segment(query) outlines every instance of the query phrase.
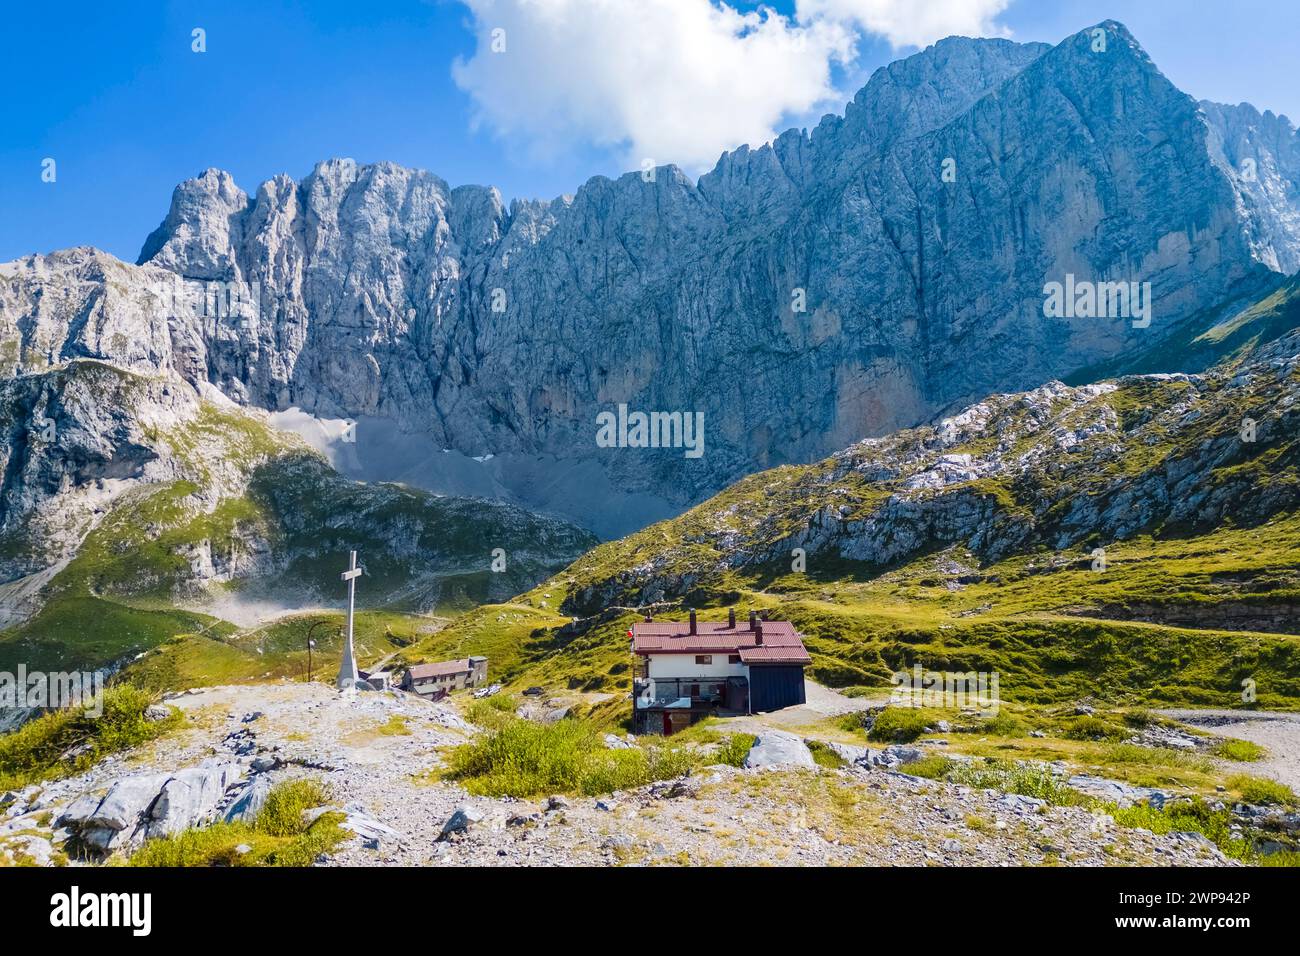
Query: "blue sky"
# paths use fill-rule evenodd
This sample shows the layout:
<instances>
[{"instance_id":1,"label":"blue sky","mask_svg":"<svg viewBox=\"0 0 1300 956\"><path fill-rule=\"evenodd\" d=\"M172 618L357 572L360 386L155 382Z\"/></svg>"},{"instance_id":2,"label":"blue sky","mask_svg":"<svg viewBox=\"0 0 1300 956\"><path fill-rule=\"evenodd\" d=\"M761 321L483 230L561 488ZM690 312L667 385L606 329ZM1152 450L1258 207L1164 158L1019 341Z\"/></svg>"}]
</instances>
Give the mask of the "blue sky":
<instances>
[{"instance_id":1,"label":"blue sky","mask_svg":"<svg viewBox=\"0 0 1300 956\"><path fill-rule=\"evenodd\" d=\"M643 0L577 19L583 39L571 43L515 0L393 0L375 3L224 0L220 3L10 4L0 42L0 82L8 92L0 109L0 260L87 243L133 262L144 239L165 214L173 185L213 165L230 170L246 192L280 171L300 178L320 159L345 155L363 162L387 160L431 170L453 183L495 184L508 197L550 197L574 190L592 174L616 175L645 155L699 172L720 149L774 129L808 125L852 95L873 69L917 49L906 41L971 21L1016 39L1054 41L1109 16L1127 24L1167 76L1195 97L1253 104L1300 118L1300 72L1294 66L1300 4L1154 0L932 0L944 10L924 23L865 24L853 18L855 0L801 0L800 13L821 30L811 52L755 54L733 37L699 27L703 0ZM506 55L494 61L481 44L495 22L510 22ZM191 30L206 30L207 52L191 52ZM57 182L41 182L42 160L56 159ZM657 7L652 20L628 21L625 10ZM768 114L776 92L788 99L778 118ZM793 19L796 0L768 4ZM851 58L832 37L852 36ZM551 0L572 7L611 0ZM898 0L900 10L914 9L928 0ZM675 22L675 9L698 18ZM732 2L743 13L757 4ZM507 62L515 73L492 72Z\"/></svg>"}]
</instances>

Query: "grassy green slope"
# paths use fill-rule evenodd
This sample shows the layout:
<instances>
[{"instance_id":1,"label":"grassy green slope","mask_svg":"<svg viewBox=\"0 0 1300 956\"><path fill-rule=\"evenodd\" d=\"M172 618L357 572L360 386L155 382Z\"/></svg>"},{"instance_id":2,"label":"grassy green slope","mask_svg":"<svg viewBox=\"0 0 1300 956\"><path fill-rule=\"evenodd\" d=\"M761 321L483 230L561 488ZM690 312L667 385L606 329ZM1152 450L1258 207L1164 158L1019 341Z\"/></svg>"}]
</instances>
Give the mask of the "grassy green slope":
<instances>
[{"instance_id":1,"label":"grassy green slope","mask_svg":"<svg viewBox=\"0 0 1300 956\"><path fill-rule=\"evenodd\" d=\"M1243 706L1243 681L1253 681L1259 707L1300 708L1300 364L1292 358L1300 344L1285 341L1247 366L1226 365L1201 378L1130 378L1086 390L1055 389L990 399L979 415L958 417L948 439L927 426L862 444L824 461L754 474L683 515L592 550L558 575L507 605L485 607L403 651L409 659L497 649L502 675L515 689L529 684L623 693L630 687L627 628L646 607L665 617L698 607L706 619L722 619L728 606L763 608L795 622L807 639L816 679L841 687L885 686L892 671L919 663L930 669L998 671L1006 699L1038 704L1100 695L1120 703ZM1259 439L1242 443L1237 430L1245 415L1258 418ZM806 551L806 571L791 571L796 546ZM1105 567L1094 570L1094 548L1104 547ZM943 472L938 485L918 480Z\"/></svg>"},{"instance_id":2,"label":"grassy green slope","mask_svg":"<svg viewBox=\"0 0 1300 956\"><path fill-rule=\"evenodd\" d=\"M147 683L161 686L160 674L171 673L170 684L209 673L249 677L306 672L298 634L286 642L292 647L245 647L248 635L216 617L184 607L203 608L209 596L331 606L341 599L338 575L349 550L358 550L363 564L362 599L377 627L405 631L409 642L428 625L430 611L457 611L506 597L536 582L596 542L590 535L571 526L493 502L441 497L396 485L369 485L341 477L319 456L250 415L204 403L196 417L175 428L144 429L146 443L176 465L177 479L136 485L113 501L109 510L86 535L73 558L44 586L40 611L0 634L0 668L85 668L125 662L161 645L175 660L153 663ZM107 373L95 363L53 373L79 382ZM403 641L376 640L372 658L379 659L401 646ZM506 571L491 570L494 548L506 551ZM326 658L331 638L318 634ZM203 584L211 568L220 568L217 577ZM115 381L131 376L111 369Z\"/></svg>"}]
</instances>

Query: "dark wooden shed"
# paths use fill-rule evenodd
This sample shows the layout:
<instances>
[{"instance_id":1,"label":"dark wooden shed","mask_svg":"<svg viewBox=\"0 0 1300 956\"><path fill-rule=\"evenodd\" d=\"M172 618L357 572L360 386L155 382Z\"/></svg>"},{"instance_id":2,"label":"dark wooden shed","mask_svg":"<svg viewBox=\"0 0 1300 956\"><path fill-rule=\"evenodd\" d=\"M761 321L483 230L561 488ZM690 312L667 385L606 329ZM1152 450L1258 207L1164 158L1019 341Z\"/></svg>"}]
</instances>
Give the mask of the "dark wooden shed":
<instances>
[{"instance_id":1,"label":"dark wooden shed","mask_svg":"<svg viewBox=\"0 0 1300 956\"><path fill-rule=\"evenodd\" d=\"M755 712L765 712L806 703L803 665L793 664L754 664L749 667L749 678L750 708Z\"/></svg>"}]
</instances>

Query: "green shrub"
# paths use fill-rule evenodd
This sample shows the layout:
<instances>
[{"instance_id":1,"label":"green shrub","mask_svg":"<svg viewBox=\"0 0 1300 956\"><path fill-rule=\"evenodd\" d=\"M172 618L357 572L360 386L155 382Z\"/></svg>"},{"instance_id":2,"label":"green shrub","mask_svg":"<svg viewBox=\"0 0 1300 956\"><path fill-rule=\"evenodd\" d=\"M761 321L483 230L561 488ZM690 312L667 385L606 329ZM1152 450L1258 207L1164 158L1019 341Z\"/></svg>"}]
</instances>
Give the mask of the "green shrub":
<instances>
[{"instance_id":1,"label":"green shrub","mask_svg":"<svg viewBox=\"0 0 1300 956\"><path fill-rule=\"evenodd\" d=\"M473 701L466 710L466 719L471 723L490 730L497 730L517 719L515 715L516 705L514 698L508 695L498 693L494 696Z\"/></svg>"},{"instance_id":2,"label":"green shrub","mask_svg":"<svg viewBox=\"0 0 1300 956\"><path fill-rule=\"evenodd\" d=\"M975 726L974 731L992 736L1012 738L1023 737L1027 735L1030 728L1024 721L1004 710L1000 710L997 714L987 719L982 720Z\"/></svg>"},{"instance_id":3,"label":"green shrub","mask_svg":"<svg viewBox=\"0 0 1300 956\"><path fill-rule=\"evenodd\" d=\"M1287 786L1274 780L1243 775L1234 775L1225 782L1229 788L1240 793L1243 801L1253 804L1271 804L1293 806L1297 801L1296 794Z\"/></svg>"},{"instance_id":4,"label":"green shrub","mask_svg":"<svg viewBox=\"0 0 1300 956\"><path fill-rule=\"evenodd\" d=\"M904 765L907 773L915 776L939 780L947 779L948 775L955 765L954 761L941 755L927 755L921 759Z\"/></svg>"},{"instance_id":5,"label":"green shrub","mask_svg":"<svg viewBox=\"0 0 1300 956\"><path fill-rule=\"evenodd\" d=\"M310 780L297 780L278 785L272 789L263 808L253 822L216 823L206 827L189 829L176 835L149 840L130 857L130 865L152 867L254 866L303 867L311 865L320 855L331 851L350 835L340 825L344 814L332 812L324 814L309 825L303 820L303 811L323 805L329 799L320 784ZM237 851L241 844L250 848L245 854Z\"/></svg>"},{"instance_id":6,"label":"green shrub","mask_svg":"<svg viewBox=\"0 0 1300 956\"><path fill-rule=\"evenodd\" d=\"M1300 867L1300 851L1290 850L1283 850L1266 854L1260 854L1251 860L1254 865L1272 867Z\"/></svg>"},{"instance_id":7,"label":"green shrub","mask_svg":"<svg viewBox=\"0 0 1300 956\"><path fill-rule=\"evenodd\" d=\"M327 795L321 785L315 781L304 779L283 783L273 788L256 819L256 829L260 832L279 837L294 836L303 833L302 818L304 811L324 805L327 801Z\"/></svg>"},{"instance_id":8,"label":"green shrub","mask_svg":"<svg viewBox=\"0 0 1300 956\"><path fill-rule=\"evenodd\" d=\"M0 737L0 789L14 789L38 781L56 779L84 771L104 756L139 745L174 729L184 721L182 715L174 710L163 720L147 721L143 713L154 700L150 694L128 685L106 689L103 699L103 713L98 717L88 716L82 708L70 708L51 712L25 724L15 732ZM75 748L81 752L65 760L62 755Z\"/></svg>"},{"instance_id":9,"label":"green shrub","mask_svg":"<svg viewBox=\"0 0 1300 956\"><path fill-rule=\"evenodd\" d=\"M870 739L877 741L900 743L912 742L923 734L929 722L926 714L921 710L890 706L879 712L868 735Z\"/></svg>"},{"instance_id":10,"label":"green shrub","mask_svg":"<svg viewBox=\"0 0 1300 956\"><path fill-rule=\"evenodd\" d=\"M741 767L755 740L755 735L738 733L729 735L715 754L716 762L736 767Z\"/></svg>"},{"instance_id":11,"label":"green shrub","mask_svg":"<svg viewBox=\"0 0 1300 956\"><path fill-rule=\"evenodd\" d=\"M808 743L809 749L815 763L820 766L832 769L843 767L847 762L842 757L823 742L814 740Z\"/></svg>"},{"instance_id":12,"label":"green shrub","mask_svg":"<svg viewBox=\"0 0 1300 956\"><path fill-rule=\"evenodd\" d=\"M1267 754L1264 748L1252 742L1233 738L1227 738L1217 743L1213 751L1215 755L1225 759L1240 762L1253 762L1261 759Z\"/></svg>"},{"instance_id":13,"label":"green shrub","mask_svg":"<svg viewBox=\"0 0 1300 956\"><path fill-rule=\"evenodd\" d=\"M865 711L855 711L843 715L836 720L836 725L841 729L851 733L862 731L865 727L865 718L869 712Z\"/></svg>"},{"instance_id":14,"label":"green shrub","mask_svg":"<svg viewBox=\"0 0 1300 956\"><path fill-rule=\"evenodd\" d=\"M1123 720L1130 726L1137 728L1144 728L1159 723L1159 719L1149 711L1144 709L1134 709L1123 714Z\"/></svg>"},{"instance_id":15,"label":"green shrub","mask_svg":"<svg viewBox=\"0 0 1300 956\"><path fill-rule=\"evenodd\" d=\"M947 775L948 781L982 789L993 789L1040 799L1054 805L1086 805L1089 799L1063 782L1044 766L989 758L983 761L955 762Z\"/></svg>"},{"instance_id":16,"label":"green shrub","mask_svg":"<svg viewBox=\"0 0 1300 956\"><path fill-rule=\"evenodd\" d=\"M564 719L548 725L514 719L490 735L463 745L450 753L446 778L461 781L468 791L481 795L526 797L549 793L577 793L592 795L640 786L658 780L679 776L703 761L698 753L659 743L625 749L605 748L602 735L596 727L578 720Z\"/></svg>"},{"instance_id":17,"label":"green shrub","mask_svg":"<svg viewBox=\"0 0 1300 956\"><path fill-rule=\"evenodd\" d=\"M1158 809L1142 803L1124 809L1113 804L1103 807L1120 826L1145 829L1157 834L1167 834L1173 832L1200 832L1228 856L1240 860L1249 859L1252 854L1250 843L1231 835L1232 816L1228 810L1213 810L1204 801L1194 800L1190 802L1181 802Z\"/></svg>"},{"instance_id":18,"label":"green shrub","mask_svg":"<svg viewBox=\"0 0 1300 956\"><path fill-rule=\"evenodd\" d=\"M1101 718L1089 715L1076 718L1065 725L1065 736L1070 739L1099 741L1103 740L1116 741L1123 740L1129 736L1127 730Z\"/></svg>"},{"instance_id":19,"label":"green shrub","mask_svg":"<svg viewBox=\"0 0 1300 956\"><path fill-rule=\"evenodd\" d=\"M1206 773L1213 772L1213 763L1199 754L1162 747L1150 747L1127 743L1119 743L1091 749L1086 755L1093 762L1105 765L1133 765L1188 769Z\"/></svg>"}]
</instances>

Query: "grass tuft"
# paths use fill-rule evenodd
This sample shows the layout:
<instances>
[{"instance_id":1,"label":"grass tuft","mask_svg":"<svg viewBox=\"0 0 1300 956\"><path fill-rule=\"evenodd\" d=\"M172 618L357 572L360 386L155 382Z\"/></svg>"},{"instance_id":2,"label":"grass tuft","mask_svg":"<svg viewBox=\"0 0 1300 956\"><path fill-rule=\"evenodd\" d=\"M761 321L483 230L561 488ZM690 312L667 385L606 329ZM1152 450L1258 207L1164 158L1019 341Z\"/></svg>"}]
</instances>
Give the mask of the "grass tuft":
<instances>
[{"instance_id":1,"label":"grass tuft","mask_svg":"<svg viewBox=\"0 0 1300 956\"><path fill-rule=\"evenodd\" d=\"M25 724L15 732L0 737L0 789L14 789L44 780L53 780L83 772L104 756L137 746L173 730L183 722L183 716L175 709L164 720L146 721L144 713L153 700L152 695L133 687L124 685L105 690L103 698L103 714L98 717L88 716L83 708L69 708L51 712Z\"/></svg>"},{"instance_id":2,"label":"grass tuft","mask_svg":"<svg viewBox=\"0 0 1300 956\"><path fill-rule=\"evenodd\" d=\"M1253 762L1263 759L1266 755L1266 750L1259 745L1249 741L1232 738L1228 738L1219 742L1212 751L1216 756L1226 759L1239 762Z\"/></svg>"},{"instance_id":3,"label":"grass tuft","mask_svg":"<svg viewBox=\"0 0 1300 956\"><path fill-rule=\"evenodd\" d=\"M1274 780L1243 775L1234 775L1225 782L1228 788L1240 793L1242 801L1253 804L1278 805L1292 807L1297 805L1297 796L1291 788Z\"/></svg>"},{"instance_id":4,"label":"grass tuft","mask_svg":"<svg viewBox=\"0 0 1300 956\"><path fill-rule=\"evenodd\" d=\"M899 707L887 707L877 715L868 735L870 739L883 742L903 743L910 742L921 736L929 725L928 715L921 710Z\"/></svg>"},{"instance_id":5,"label":"grass tuft","mask_svg":"<svg viewBox=\"0 0 1300 956\"><path fill-rule=\"evenodd\" d=\"M626 749L609 749L604 745L602 733L593 725L569 718L545 725L515 718L487 737L465 744L451 752L445 778L460 781L472 794L523 797L557 793L602 794L679 776L704 761L699 753L658 743Z\"/></svg>"},{"instance_id":6,"label":"grass tuft","mask_svg":"<svg viewBox=\"0 0 1300 956\"><path fill-rule=\"evenodd\" d=\"M262 810L253 822L219 823L148 841L130 857L130 865L147 867L267 866L272 867L307 867L320 856L330 852L350 835L340 825L345 816L330 811L309 824L304 821L304 811L321 806L329 799L323 787L314 780L297 780L278 785L272 789ZM238 852L241 846L248 847L247 853Z\"/></svg>"}]
</instances>

